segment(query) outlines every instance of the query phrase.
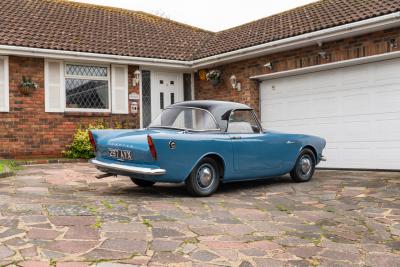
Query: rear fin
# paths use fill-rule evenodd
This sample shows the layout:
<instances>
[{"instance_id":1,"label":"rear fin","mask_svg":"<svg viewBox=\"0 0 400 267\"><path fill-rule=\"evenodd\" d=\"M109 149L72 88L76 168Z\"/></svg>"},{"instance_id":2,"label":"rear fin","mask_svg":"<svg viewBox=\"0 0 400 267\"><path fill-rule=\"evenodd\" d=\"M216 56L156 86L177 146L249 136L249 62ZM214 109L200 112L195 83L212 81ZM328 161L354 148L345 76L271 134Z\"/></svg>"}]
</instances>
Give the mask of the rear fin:
<instances>
[{"instance_id":1,"label":"rear fin","mask_svg":"<svg viewBox=\"0 0 400 267\"><path fill-rule=\"evenodd\" d=\"M150 151L151 154L154 160L157 160L157 155L156 148L155 148L153 140L151 136L149 135L147 135L147 139Z\"/></svg>"},{"instance_id":2,"label":"rear fin","mask_svg":"<svg viewBox=\"0 0 400 267\"><path fill-rule=\"evenodd\" d=\"M92 146L94 152L96 152L96 144L92 133L89 129L88 133L90 142Z\"/></svg>"}]
</instances>

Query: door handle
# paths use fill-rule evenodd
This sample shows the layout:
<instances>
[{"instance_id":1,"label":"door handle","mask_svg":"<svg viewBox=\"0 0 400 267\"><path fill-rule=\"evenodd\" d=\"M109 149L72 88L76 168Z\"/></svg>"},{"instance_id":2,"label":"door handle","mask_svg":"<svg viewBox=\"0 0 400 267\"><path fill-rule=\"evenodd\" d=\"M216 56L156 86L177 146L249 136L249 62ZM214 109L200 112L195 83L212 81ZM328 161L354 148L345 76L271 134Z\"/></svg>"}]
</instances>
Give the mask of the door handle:
<instances>
[{"instance_id":1,"label":"door handle","mask_svg":"<svg viewBox=\"0 0 400 267\"><path fill-rule=\"evenodd\" d=\"M287 141L286 144L294 144L296 142L292 141Z\"/></svg>"},{"instance_id":2,"label":"door handle","mask_svg":"<svg viewBox=\"0 0 400 267\"><path fill-rule=\"evenodd\" d=\"M237 139L241 139L243 137L237 136L231 136L230 139L237 140Z\"/></svg>"}]
</instances>

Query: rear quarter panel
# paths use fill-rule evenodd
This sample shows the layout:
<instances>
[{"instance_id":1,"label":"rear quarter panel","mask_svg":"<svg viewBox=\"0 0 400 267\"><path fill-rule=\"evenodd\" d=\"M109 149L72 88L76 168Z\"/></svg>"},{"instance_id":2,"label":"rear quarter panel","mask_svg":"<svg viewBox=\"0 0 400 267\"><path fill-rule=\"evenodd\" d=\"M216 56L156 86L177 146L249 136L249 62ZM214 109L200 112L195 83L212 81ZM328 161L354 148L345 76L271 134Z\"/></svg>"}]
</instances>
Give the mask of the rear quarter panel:
<instances>
[{"instance_id":1,"label":"rear quarter panel","mask_svg":"<svg viewBox=\"0 0 400 267\"><path fill-rule=\"evenodd\" d=\"M157 152L157 164L162 168L167 170L167 174L162 179L172 182L183 182L189 175L192 170L203 157L213 154L219 156L223 161L225 173L225 176L229 176L233 170L233 151L231 142L227 134L221 133L195 133L191 132L187 133L163 133L149 134L152 136ZM168 144L172 141L176 143L176 148L172 150Z\"/></svg>"}]
</instances>

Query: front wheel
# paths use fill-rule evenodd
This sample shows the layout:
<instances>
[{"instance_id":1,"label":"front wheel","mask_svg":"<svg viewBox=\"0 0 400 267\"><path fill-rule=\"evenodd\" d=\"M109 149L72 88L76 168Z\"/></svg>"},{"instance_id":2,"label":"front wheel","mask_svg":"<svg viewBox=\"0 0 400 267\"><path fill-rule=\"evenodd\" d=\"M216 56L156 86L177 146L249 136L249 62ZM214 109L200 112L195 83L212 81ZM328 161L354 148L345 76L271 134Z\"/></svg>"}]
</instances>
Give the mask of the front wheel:
<instances>
[{"instance_id":1,"label":"front wheel","mask_svg":"<svg viewBox=\"0 0 400 267\"><path fill-rule=\"evenodd\" d=\"M139 179L132 177L130 177L130 178L134 184L135 184L140 187L150 187L154 185L155 183L155 182Z\"/></svg>"},{"instance_id":2,"label":"front wheel","mask_svg":"<svg viewBox=\"0 0 400 267\"><path fill-rule=\"evenodd\" d=\"M314 154L311 150L307 149L303 149L300 154L293 169L290 173L292 179L296 182L305 182L309 181L312 177L315 171L316 161Z\"/></svg>"},{"instance_id":3,"label":"front wheel","mask_svg":"<svg viewBox=\"0 0 400 267\"><path fill-rule=\"evenodd\" d=\"M219 177L219 169L216 161L210 158L203 158L197 165L193 170L186 181L186 186L187 190L191 195L199 197L204 197L209 196L214 193L217 189L220 181Z\"/></svg>"}]
</instances>

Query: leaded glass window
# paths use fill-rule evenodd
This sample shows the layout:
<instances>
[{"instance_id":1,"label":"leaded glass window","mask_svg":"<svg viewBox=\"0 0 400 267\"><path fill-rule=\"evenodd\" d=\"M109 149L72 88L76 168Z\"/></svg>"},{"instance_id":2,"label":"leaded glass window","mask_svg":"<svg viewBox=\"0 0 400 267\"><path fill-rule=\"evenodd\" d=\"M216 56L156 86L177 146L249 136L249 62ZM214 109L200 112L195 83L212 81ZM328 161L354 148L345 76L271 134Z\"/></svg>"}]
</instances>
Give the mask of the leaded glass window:
<instances>
[{"instance_id":1,"label":"leaded glass window","mask_svg":"<svg viewBox=\"0 0 400 267\"><path fill-rule=\"evenodd\" d=\"M142 73L142 105L143 127L147 127L151 122L151 75L150 71L143 70Z\"/></svg>"},{"instance_id":2,"label":"leaded glass window","mask_svg":"<svg viewBox=\"0 0 400 267\"><path fill-rule=\"evenodd\" d=\"M109 68L106 66L97 66L73 64L66 64L65 75L66 101L66 108L69 109L105 110L109 110L110 108L109 102L110 98L109 85Z\"/></svg>"}]
</instances>

